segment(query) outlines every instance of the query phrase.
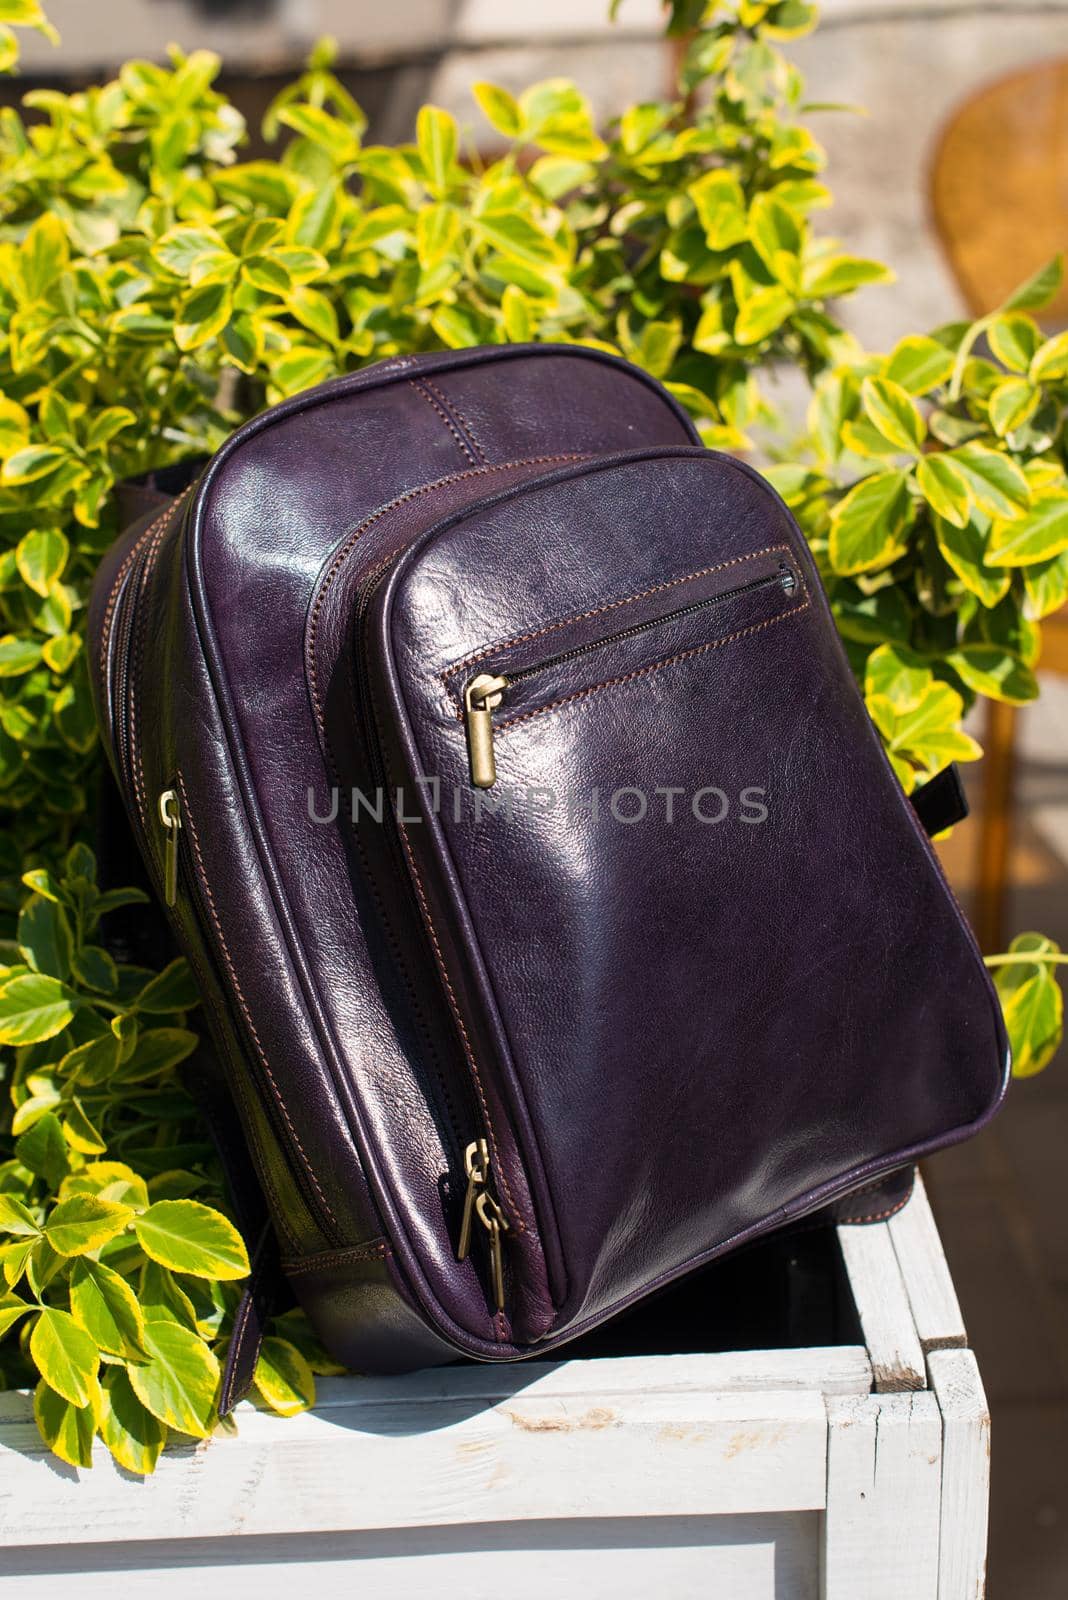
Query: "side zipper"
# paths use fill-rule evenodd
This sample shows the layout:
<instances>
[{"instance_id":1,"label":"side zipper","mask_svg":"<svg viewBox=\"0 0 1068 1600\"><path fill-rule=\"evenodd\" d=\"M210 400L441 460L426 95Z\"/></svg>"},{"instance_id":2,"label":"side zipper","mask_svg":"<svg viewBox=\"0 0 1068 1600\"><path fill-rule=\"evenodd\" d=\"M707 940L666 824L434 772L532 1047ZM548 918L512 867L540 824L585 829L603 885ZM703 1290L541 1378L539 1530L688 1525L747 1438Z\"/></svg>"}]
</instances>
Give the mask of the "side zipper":
<instances>
[{"instance_id":1,"label":"side zipper","mask_svg":"<svg viewBox=\"0 0 1068 1600\"><path fill-rule=\"evenodd\" d=\"M503 1238L511 1226L491 1187L492 1173L488 1140L484 1136L467 1143L464 1153L466 1188L462 1222L456 1253L457 1262L463 1263L470 1255L474 1222L478 1222L488 1237L493 1297L496 1310L502 1313L506 1305ZM384 760L374 731L376 727L375 712L367 686L366 670L357 673L358 689L373 784L387 788ZM391 557L371 573L359 596L354 632L357 642L362 641L364 616L378 586L385 579L392 563ZM408 866L398 829L387 802L384 815L403 883L410 883ZM417 903L415 909L417 925L423 928L423 919ZM490 735L490 753L492 757L492 729Z\"/></svg>"},{"instance_id":2,"label":"side zipper","mask_svg":"<svg viewBox=\"0 0 1068 1600\"><path fill-rule=\"evenodd\" d=\"M506 675L481 672L468 682L463 693L464 715L471 781L475 788L492 788L496 781L493 712L502 706L508 690L518 683L604 647L645 633L668 623L713 607L747 593L779 584L787 594L797 587L796 573L782 561L778 572L729 589L621 630L602 636Z\"/></svg>"}]
</instances>

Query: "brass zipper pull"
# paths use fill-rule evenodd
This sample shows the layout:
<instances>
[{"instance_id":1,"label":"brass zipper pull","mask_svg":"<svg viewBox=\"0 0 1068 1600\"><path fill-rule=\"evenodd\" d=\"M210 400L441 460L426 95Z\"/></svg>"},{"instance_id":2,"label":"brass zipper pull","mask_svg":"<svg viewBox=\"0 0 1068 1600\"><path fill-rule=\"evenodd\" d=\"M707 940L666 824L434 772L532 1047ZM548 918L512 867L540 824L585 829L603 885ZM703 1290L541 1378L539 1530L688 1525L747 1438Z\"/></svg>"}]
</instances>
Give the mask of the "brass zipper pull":
<instances>
[{"instance_id":1,"label":"brass zipper pull","mask_svg":"<svg viewBox=\"0 0 1068 1600\"><path fill-rule=\"evenodd\" d=\"M478 1218L489 1234L494 1295L497 1311L503 1311L505 1304L502 1235L508 1228L508 1222L497 1202L487 1190L483 1189L479 1195L475 1207Z\"/></svg>"},{"instance_id":2,"label":"brass zipper pull","mask_svg":"<svg viewBox=\"0 0 1068 1600\"><path fill-rule=\"evenodd\" d=\"M166 904L172 907L177 901L179 835L182 824L180 799L175 789L169 789L160 794L158 802L159 816L166 833L164 860L164 896Z\"/></svg>"},{"instance_id":3,"label":"brass zipper pull","mask_svg":"<svg viewBox=\"0 0 1068 1600\"><path fill-rule=\"evenodd\" d=\"M509 681L506 677L479 674L468 683L464 692L464 703L471 781L476 788L491 788L496 780L493 725L491 713L500 704Z\"/></svg>"},{"instance_id":4,"label":"brass zipper pull","mask_svg":"<svg viewBox=\"0 0 1068 1600\"><path fill-rule=\"evenodd\" d=\"M482 1139L469 1143L465 1151L465 1169L468 1180L457 1254L458 1261L463 1262L470 1252L471 1232L477 1198L487 1182L489 1167L489 1156L487 1140Z\"/></svg>"},{"instance_id":5,"label":"brass zipper pull","mask_svg":"<svg viewBox=\"0 0 1068 1600\"><path fill-rule=\"evenodd\" d=\"M458 1261L463 1262L469 1256L474 1221L476 1217L489 1236L493 1290L496 1306L499 1311L503 1310L505 1301L502 1234L508 1230L509 1224L496 1200L486 1187L490 1176L488 1143L484 1138L470 1142L465 1151L465 1168L468 1179L457 1256Z\"/></svg>"}]
</instances>

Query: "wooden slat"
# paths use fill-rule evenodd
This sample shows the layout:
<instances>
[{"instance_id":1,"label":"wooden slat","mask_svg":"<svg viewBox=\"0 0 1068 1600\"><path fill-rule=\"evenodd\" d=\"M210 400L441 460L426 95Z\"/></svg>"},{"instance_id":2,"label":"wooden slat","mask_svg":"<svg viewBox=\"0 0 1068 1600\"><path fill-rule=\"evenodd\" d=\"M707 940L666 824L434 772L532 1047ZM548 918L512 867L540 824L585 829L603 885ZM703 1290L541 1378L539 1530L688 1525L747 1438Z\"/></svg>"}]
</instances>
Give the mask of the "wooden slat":
<instances>
[{"instance_id":1,"label":"wooden slat","mask_svg":"<svg viewBox=\"0 0 1068 1600\"><path fill-rule=\"evenodd\" d=\"M829 1395L869 1393L872 1385L872 1368L863 1345L802 1348L798 1349L612 1358L499 1365L481 1364L430 1369L397 1377L346 1377L318 1379L316 1415L337 1411L354 1412L367 1407L420 1405L433 1401L496 1403L518 1393L546 1397L587 1395L610 1396L696 1392L734 1393L800 1390ZM0 1391L0 1423L32 1421L32 1397L23 1391ZM238 1412L239 1419L253 1410L248 1405Z\"/></svg>"},{"instance_id":2,"label":"wooden slat","mask_svg":"<svg viewBox=\"0 0 1068 1600\"><path fill-rule=\"evenodd\" d=\"M930 1383L943 1418L943 1453L941 1499L941 1528L939 1558L939 1600L982 1600L985 1590L990 1464L990 1415L974 1354L969 1350L934 1350L928 1360Z\"/></svg>"},{"instance_id":3,"label":"wooden slat","mask_svg":"<svg viewBox=\"0 0 1068 1600\"><path fill-rule=\"evenodd\" d=\"M942 1419L933 1393L924 1392L829 1399L828 1478L821 1576L821 1600L939 1600L938 1567Z\"/></svg>"},{"instance_id":4,"label":"wooden slat","mask_svg":"<svg viewBox=\"0 0 1068 1600\"><path fill-rule=\"evenodd\" d=\"M29 1423L6 1425L0 1457L0 1545L301 1532L601 1516L642 1517L802 1510L822 1507L826 1485L826 1415L824 1397L813 1392L701 1393L550 1396L522 1390L493 1406L456 1399L362 1407L339 1426L337 1412L306 1414L285 1422L251 1409L242 1413L239 1436L164 1455L154 1476L135 1490L100 1449L92 1471L81 1475L56 1466Z\"/></svg>"},{"instance_id":5,"label":"wooden slat","mask_svg":"<svg viewBox=\"0 0 1068 1600\"><path fill-rule=\"evenodd\" d=\"M924 1389L927 1380L924 1357L891 1234L886 1223L839 1226L838 1236L872 1367L874 1386L878 1392L889 1393Z\"/></svg>"},{"instance_id":6,"label":"wooden slat","mask_svg":"<svg viewBox=\"0 0 1068 1600\"><path fill-rule=\"evenodd\" d=\"M925 1354L934 1350L966 1347L967 1339L962 1313L936 1225L921 1177L917 1175L914 1191L909 1201L887 1224L922 1349Z\"/></svg>"},{"instance_id":7,"label":"wooden slat","mask_svg":"<svg viewBox=\"0 0 1068 1600\"><path fill-rule=\"evenodd\" d=\"M817 1600L820 1512L813 1511L732 1517L542 1521L359 1533L82 1546L4 1552L3 1600L53 1600L76 1593L79 1600L287 1600L311 1594L317 1600L426 1600L430 1597L505 1597L509 1600L582 1600L651 1600Z\"/></svg>"}]
</instances>

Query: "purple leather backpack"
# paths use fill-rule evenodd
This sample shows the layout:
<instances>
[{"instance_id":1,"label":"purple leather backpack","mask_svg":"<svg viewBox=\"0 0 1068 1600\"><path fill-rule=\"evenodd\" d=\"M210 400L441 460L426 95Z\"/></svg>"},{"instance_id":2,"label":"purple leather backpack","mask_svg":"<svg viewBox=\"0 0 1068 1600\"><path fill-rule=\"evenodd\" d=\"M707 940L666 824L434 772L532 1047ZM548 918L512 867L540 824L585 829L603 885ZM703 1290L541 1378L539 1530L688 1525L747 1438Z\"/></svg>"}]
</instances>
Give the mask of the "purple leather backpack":
<instances>
[{"instance_id":1,"label":"purple leather backpack","mask_svg":"<svg viewBox=\"0 0 1068 1600\"><path fill-rule=\"evenodd\" d=\"M746 464L702 449L681 408L640 370L586 348L498 347L391 360L295 397L244 426L212 459L141 483L135 521L102 564L90 624L100 724L134 837L199 983L216 1050L196 1067L255 1261L225 1376L224 1410L249 1381L272 1280L280 1270L335 1356L364 1371L542 1355L719 1253L843 1199L855 1218L886 1214L907 1192L912 1161L977 1129L999 1104L1007 1072L1006 1041L993 988L925 835L960 815L953 773L906 800L863 707L804 538L776 493Z\"/></svg>"}]
</instances>

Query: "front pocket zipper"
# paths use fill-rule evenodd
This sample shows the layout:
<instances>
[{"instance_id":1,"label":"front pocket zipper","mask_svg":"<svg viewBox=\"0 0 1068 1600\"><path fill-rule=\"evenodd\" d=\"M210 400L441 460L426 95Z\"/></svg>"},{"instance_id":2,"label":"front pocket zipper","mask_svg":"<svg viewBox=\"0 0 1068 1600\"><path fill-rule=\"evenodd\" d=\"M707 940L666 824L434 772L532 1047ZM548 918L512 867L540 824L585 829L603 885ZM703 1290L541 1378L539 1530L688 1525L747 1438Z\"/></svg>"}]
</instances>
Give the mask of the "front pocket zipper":
<instances>
[{"instance_id":1,"label":"front pocket zipper","mask_svg":"<svg viewBox=\"0 0 1068 1600\"><path fill-rule=\"evenodd\" d=\"M515 685L607 646L612 645L749 593L777 584L788 594L797 587L798 577L788 565L781 563L777 572L704 598L604 636L599 637L505 675L482 672L468 681L463 693L464 714L471 781L474 787L484 789L493 787L496 781L493 712L503 705L507 691Z\"/></svg>"},{"instance_id":2,"label":"front pocket zipper","mask_svg":"<svg viewBox=\"0 0 1068 1600\"><path fill-rule=\"evenodd\" d=\"M489 1189L490 1175L489 1150L487 1140L482 1138L468 1144L465 1153L467 1184L461 1229L457 1251L457 1261L462 1262L469 1256L474 1220L478 1221L488 1234L494 1295L497 1311L503 1311L505 1303L502 1234L508 1231L509 1224L499 1204Z\"/></svg>"}]
</instances>

